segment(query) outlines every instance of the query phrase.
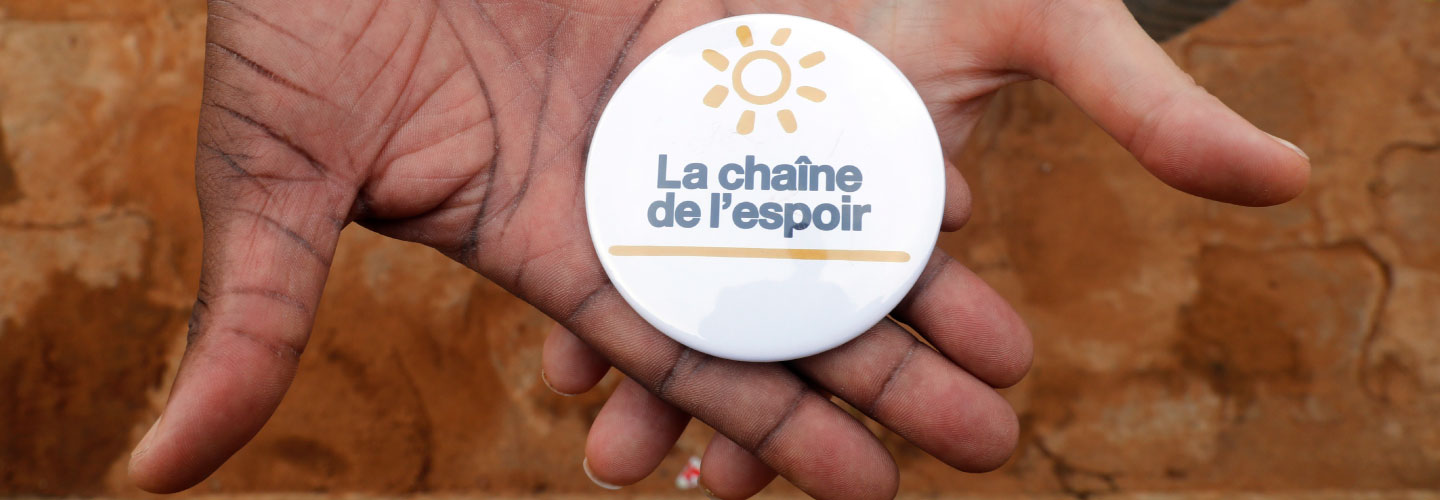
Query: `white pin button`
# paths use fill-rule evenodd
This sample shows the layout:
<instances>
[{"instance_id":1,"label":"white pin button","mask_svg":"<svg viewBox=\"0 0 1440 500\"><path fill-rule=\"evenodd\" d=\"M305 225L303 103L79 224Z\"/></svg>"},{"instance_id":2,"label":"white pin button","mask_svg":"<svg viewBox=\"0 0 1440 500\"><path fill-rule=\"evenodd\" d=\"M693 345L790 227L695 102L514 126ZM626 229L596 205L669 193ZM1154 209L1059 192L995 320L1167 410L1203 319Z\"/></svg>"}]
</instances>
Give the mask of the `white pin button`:
<instances>
[{"instance_id":1,"label":"white pin button","mask_svg":"<svg viewBox=\"0 0 1440 500\"><path fill-rule=\"evenodd\" d=\"M890 312L914 284L935 245L944 201L944 161L935 128L924 104L904 75L876 49L842 29L814 20L786 15L763 14L731 17L697 27L669 41L640 63L618 88L599 119L589 152L585 185L587 214L592 240L605 271L627 302L657 329L691 348L716 356L745 361L780 361L807 356L838 346L869 329Z\"/></svg>"}]
</instances>

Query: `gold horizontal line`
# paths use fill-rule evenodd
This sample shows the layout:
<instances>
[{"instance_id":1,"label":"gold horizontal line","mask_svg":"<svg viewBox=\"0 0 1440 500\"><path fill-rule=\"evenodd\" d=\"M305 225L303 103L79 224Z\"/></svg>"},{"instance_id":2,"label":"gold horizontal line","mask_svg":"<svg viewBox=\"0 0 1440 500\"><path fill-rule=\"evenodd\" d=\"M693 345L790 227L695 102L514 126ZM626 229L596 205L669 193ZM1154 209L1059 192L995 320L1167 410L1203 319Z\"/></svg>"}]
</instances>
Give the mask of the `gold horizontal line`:
<instances>
[{"instance_id":1,"label":"gold horizontal line","mask_svg":"<svg viewBox=\"0 0 1440 500\"><path fill-rule=\"evenodd\" d=\"M693 246L644 246L616 245L609 248L610 254L616 256L672 256L775 259L860 261L865 262L907 262L911 259L908 253L901 251L769 248L721 247Z\"/></svg>"}]
</instances>

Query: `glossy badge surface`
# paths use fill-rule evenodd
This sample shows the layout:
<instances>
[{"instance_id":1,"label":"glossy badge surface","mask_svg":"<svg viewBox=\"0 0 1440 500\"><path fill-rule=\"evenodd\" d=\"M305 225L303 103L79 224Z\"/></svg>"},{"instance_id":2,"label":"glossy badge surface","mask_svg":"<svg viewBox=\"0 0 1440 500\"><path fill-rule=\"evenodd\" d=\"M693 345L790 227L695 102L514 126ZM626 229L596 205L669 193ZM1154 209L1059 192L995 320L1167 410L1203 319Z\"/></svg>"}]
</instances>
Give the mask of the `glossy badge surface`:
<instances>
[{"instance_id":1,"label":"glossy badge surface","mask_svg":"<svg viewBox=\"0 0 1440 500\"><path fill-rule=\"evenodd\" d=\"M691 348L720 357L748 361L778 361L811 355L840 345L872 327L895 307L915 282L935 244L943 208L944 162L937 134L926 107L903 74L878 51L860 39L834 26L801 17L765 14L730 17L692 29L663 45L645 60L621 83L599 119L589 152L585 186L587 215L593 244L609 277L629 304L660 331Z\"/></svg>"}]
</instances>

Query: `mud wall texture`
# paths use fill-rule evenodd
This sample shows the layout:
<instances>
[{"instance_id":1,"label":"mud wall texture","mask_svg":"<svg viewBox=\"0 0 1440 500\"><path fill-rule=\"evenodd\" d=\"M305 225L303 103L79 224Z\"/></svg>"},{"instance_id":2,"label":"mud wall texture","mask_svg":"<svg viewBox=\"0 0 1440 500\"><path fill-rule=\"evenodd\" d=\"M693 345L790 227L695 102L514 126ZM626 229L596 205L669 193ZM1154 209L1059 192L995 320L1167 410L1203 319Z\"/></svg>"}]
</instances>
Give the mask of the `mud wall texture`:
<instances>
[{"instance_id":1,"label":"mud wall texture","mask_svg":"<svg viewBox=\"0 0 1440 500\"><path fill-rule=\"evenodd\" d=\"M1299 200L1279 207L1247 210L1187 197L1160 185L1060 94L1038 82L1002 91L959 161L976 194L975 218L966 229L944 238L944 246L1014 302L1036 334L1037 358L1031 377L1006 393L1025 425L1020 448L1008 466L985 476L956 473L892 436L885 437L902 467L904 493L1087 495L1114 492L1334 491L1440 490L1440 3L1424 0L1247 0L1165 47L1203 85L1262 128L1300 144L1314 159L1313 185ZM0 406L0 494L142 495L123 478L128 451L158 413L182 347L200 263L200 227L192 176L206 5L197 0L0 0ZM580 471L585 429L603 400L596 394L566 399L548 393L538 378L540 344L549 321L530 307L435 252L351 227L344 232L310 347L289 396L264 431L213 477L188 494L329 491L382 495L428 492L508 495L599 494ZM673 479L687 457L699 454L709 431L696 423L657 475L626 491L673 495ZM770 492L784 496L796 491L779 483Z\"/></svg>"}]
</instances>

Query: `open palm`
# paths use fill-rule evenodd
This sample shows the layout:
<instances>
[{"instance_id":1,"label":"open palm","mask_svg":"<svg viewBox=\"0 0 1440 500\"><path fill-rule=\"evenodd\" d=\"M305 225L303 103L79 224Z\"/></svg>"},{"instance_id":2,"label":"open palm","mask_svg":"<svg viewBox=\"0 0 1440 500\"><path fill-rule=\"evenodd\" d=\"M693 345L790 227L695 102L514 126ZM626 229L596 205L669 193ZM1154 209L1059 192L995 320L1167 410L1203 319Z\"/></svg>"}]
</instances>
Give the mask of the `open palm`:
<instances>
[{"instance_id":1,"label":"open palm","mask_svg":"<svg viewBox=\"0 0 1440 500\"><path fill-rule=\"evenodd\" d=\"M692 414L718 429L733 458L716 464L775 470L815 497L871 498L895 494L896 468L878 439L814 388L833 393L930 453L961 470L986 470L1002 464L1015 445L1015 414L993 389L1018 382L1030 365L1030 339L1022 323L998 295L942 252L937 252L908 298L884 321L844 347L786 364L755 364L716 359L684 348L652 328L627 306L600 268L587 234L582 189L585 153L593 126L608 96L631 69L659 45L692 27L732 14L779 11L818 19L855 33L891 57L926 99L948 154L962 146L989 95L1007 83L1036 76L1054 82L1163 181L1190 193L1249 206L1283 202L1299 193L1308 176L1308 161L1253 127L1193 84L1131 20L1119 0L829 0L383 1L211 0L196 173L205 232L204 265L185 356L164 415L137 448L130 470L138 485L153 491L178 491L202 480L255 434L281 401L306 342L340 230L352 221L386 235L434 247L533 304L574 333L549 350L592 367L611 363L631 377L615 396L626 401L616 413L665 421ZM968 192L954 169L949 169L945 227L957 228L968 215ZM646 456L669 428L629 429L611 424L631 452ZM592 456L599 476L624 480L650 469ZM560 389L587 389L594 369L547 371ZM896 321L915 327L936 349L913 338ZM740 484L729 497L749 494Z\"/></svg>"}]
</instances>

